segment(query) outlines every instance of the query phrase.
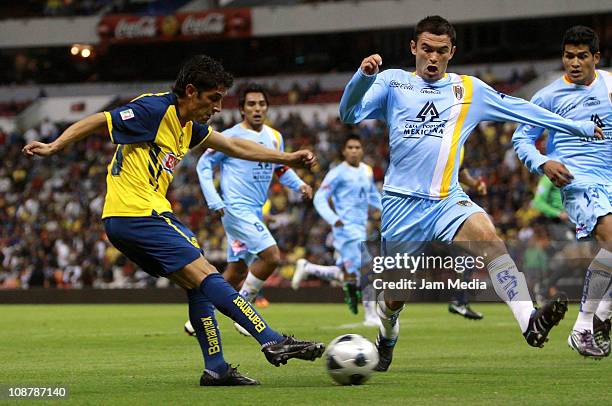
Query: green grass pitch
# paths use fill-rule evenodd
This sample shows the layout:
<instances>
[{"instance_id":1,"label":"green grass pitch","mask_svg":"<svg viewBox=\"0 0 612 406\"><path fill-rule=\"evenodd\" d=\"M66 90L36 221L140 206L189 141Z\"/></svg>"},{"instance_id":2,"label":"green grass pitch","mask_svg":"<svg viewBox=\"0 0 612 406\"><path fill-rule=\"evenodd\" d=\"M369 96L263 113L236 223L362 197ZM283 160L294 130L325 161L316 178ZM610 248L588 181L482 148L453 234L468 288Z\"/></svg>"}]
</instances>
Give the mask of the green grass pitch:
<instances>
[{"instance_id":1,"label":"green grass pitch","mask_svg":"<svg viewBox=\"0 0 612 406\"><path fill-rule=\"evenodd\" d=\"M422 405L462 403L469 404L609 404L612 378L612 358L596 361L581 358L567 347L566 338L576 316L577 306L572 307L559 327L552 332L550 340L543 349L530 348L524 341L507 306L498 304L474 305L486 315L483 321L470 321L448 313L445 304L414 304L407 307L401 316L401 334L390 371L386 373L376 373L366 385L351 387L336 386L327 375L323 359L312 363L292 359L287 365L276 368L267 363L255 341L238 335L227 318L219 316L225 356L230 363L240 363L240 371L260 380L262 385L257 387L200 388L198 384L202 368L202 358L195 340L181 332L186 317L186 305L0 305L0 384L31 385L69 385L70 397L59 404L122 404L285 405ZM263 314L272 326L281 331L326 342L343 333L354 332L375 340L376 329L360 326L361 316L350 315L344 305L273 304Z\"/></svg>"}]
</instances>

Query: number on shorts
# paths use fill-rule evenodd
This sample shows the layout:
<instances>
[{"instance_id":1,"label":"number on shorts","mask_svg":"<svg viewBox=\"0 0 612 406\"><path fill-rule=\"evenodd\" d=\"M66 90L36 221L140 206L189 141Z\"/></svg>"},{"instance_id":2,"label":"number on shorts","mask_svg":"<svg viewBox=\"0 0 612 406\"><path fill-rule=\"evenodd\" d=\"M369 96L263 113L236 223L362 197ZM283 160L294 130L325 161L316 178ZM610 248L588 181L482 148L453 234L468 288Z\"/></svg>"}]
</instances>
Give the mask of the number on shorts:
<instances>
[{"instance_id":1,"label":"number on shorts","mask_svg":"<svg viewBox=\"0 0 612 406\"><path fill-rule=\"evenodd\" d=\"M256 230L260 232L264 231L264 228L260 223L256 222L252 224L255 226Z\"/></svg>"}]
</instances>

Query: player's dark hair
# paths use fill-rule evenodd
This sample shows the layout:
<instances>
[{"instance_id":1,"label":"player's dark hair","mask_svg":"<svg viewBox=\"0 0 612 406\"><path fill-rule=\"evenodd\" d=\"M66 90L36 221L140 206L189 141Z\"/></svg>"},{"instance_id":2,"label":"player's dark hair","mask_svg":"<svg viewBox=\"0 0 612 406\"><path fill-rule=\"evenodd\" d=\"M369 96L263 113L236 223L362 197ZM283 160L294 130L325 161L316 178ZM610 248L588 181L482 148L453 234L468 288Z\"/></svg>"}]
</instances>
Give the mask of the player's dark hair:
<instances>
[{"instance_id":1,"label":"player's dark hair","mask_svg":"<svg viewBox=\"0 0 612 406\"><path fill-rule=\"evenodd\" d=\"M599 52L599 39L595 31L590 28L585 26L578 25L570 28L565 32L562 43L562 51L564 51L567 44L576 45L587 45L592 55Z\"/></svg>"},{"instance_id":2,"label":"player's dark hair","mask_svg":"<svg viewBox=\"0 0 612 406\"><path fill-rule=\"evenodd\" d=\"M440 16L436 15L434 16L428 16L418 22L415 28L414 35L414 41L417 42L420 35L425 32L428 32L435 35L448 35L450 39L453 46L456 44L456 31L454 27L447 20Z\"/></svg>"},{"instance_id":3,"label":"player's dark hair","mask_svg":"<svg viewBox=\"0 0 612 406\"><path fill-rule=\"evenodd\" d=\"M196 55L188 60L182 65L172 90L176 94L180 97L184 97L186 86L190 83L200 91L206 91L215 89L220 86L222 86L228 89L233 85L233 78L231 74L225 71L221 63L206 55Z\"/></svg>"},{"instance_id":4,"label":"player's dark hair","mask_svg":"<svg viewBox=\"0 0 612 406\"><path fill-rule=\"evenodd\" d=\"M249 83L241 92L239 96L239 106L243 108L246 100L246 95L249 93L261 93L265 99L266 105L269 105L268 96L267 92L263 86L259 84L255 83Z\"/></svg>"},{"instance_id":5,"label":"player's dark hair","mask_svg":"<svg viewBox=\"0 0 612 406\"><path fill-rule=\"evenodd\" d=\"M346 147L349 141L354 140L359 141L361 145L362 143L360 136L354 133L351 133L347 135L344 140L342 149L343 151Z\"/></svg>"}]
</instances>

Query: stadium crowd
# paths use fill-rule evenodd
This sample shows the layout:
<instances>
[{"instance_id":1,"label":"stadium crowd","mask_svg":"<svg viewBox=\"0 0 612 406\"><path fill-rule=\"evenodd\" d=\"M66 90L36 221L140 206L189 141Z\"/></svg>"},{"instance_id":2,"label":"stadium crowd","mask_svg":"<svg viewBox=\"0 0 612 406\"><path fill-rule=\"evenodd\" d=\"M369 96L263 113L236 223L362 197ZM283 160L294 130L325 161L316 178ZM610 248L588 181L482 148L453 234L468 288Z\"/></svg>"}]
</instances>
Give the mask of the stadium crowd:
<instances>
[{"instance_id":1,"label":"stadium crowd","mask_svg":"<svg viewBox=\"0 0 612 406\"><path fill-rule=\"evenodd\" d=\"M104 197L106 169L114 151L114 145L101 134L73 147L69 153L46 160L28 160L20 158L20 151L26 140L22 133L0 135L0 216L3 226L0 230L0 288L24 288L38 286L63 288L80 287L144 287L162 283L141 272L106 241L100 220ZM562 236L549 236L536 220L540 214L530 205L537 180L518 161L510 143L514 124L484 123L477 128L466 146L464 165L476 176L481 176L487 181L489 192L486 197L472 196L490 214L504 239L540 242L529 246L543 249L525 255L527 262L546 261L548 245L541 240L566 238ZM320 160L320 170L315 173L300 173L301 177L316 188L329 168L341 161L339 146L348 132L358 132L364 141L366 163L372 166L376 182L381 186L388 159L387 129L382 122L372 121L353 127L345 126L336 118L324 119L315 115L307 124L296 113L284 117L275 117L273 125L284 133L287 149L310 148L316 151ZM311 202L303 202L298 195L275 183L271 189L268 223L283 253L283 265L269 284L288 286L295 261L304 256L317 263L332 263L333 250L329 240L329 226L316 214ZM169 194L175 214L193 230L198 230L198 238L209 260L222 269L225 259L225 239L221 222L210 213L205 204L195 170L197 160L203 151L196 151L186 157L175 174L175 180ZM370 239L377 240L378 213L374 213L370 231ZM212 125L219 130L234 124L217 119Z\"/></svg>"}]
</instances>

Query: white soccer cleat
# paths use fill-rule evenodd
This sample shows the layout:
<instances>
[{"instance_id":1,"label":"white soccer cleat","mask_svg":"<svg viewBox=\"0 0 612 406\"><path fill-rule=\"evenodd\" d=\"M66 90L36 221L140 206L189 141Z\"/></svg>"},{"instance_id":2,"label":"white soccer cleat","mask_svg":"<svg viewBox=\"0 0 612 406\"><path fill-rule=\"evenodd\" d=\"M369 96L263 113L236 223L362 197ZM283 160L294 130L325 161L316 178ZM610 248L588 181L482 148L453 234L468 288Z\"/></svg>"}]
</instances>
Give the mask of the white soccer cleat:
<instances>
[{"instance_id":1,"label":"white soccer cleat","mask_svg":"<svg viewBox=\"0 0 612 406\"><path fill-rule=\"evenodd\" d=\"M248 331L238 324L239 323L234 322L234 326L237 332L244 336L248 337L252 336L251 335Z\"/></svg>"},{"instance_id":2,"label":"white soccer cleat","mask_svg":"<svg viewBox=\"0 0 612 406\"><path fill-rule=\"evenodd\" d=\"M185 333L191 336L195 337L196 335L195 329L193 327L189 319L187 321L184 325L184 329Z\"/></svg>"},{"instance_id":3,"label":"white soccer cleat","mask_svg":"<svg viewBox=\"0 0 612 406\"><path fill-rule=\"evenodd\" d=\"M302 258L297 260L295 270L291 282L291 286L294 290L298 290L301 282L306 276L306 266L308 262L307 260Z\"/></svg>"}]
</instances>

